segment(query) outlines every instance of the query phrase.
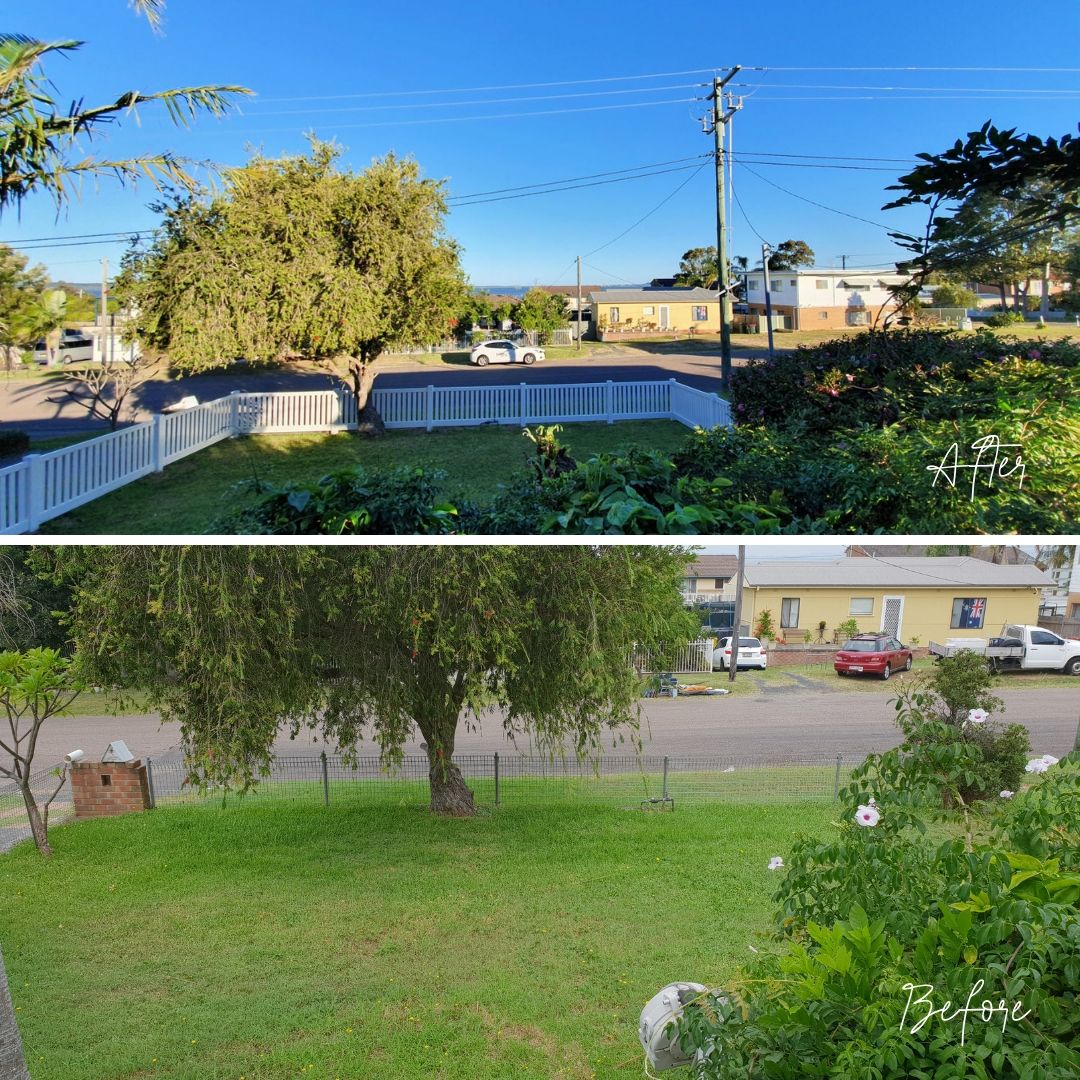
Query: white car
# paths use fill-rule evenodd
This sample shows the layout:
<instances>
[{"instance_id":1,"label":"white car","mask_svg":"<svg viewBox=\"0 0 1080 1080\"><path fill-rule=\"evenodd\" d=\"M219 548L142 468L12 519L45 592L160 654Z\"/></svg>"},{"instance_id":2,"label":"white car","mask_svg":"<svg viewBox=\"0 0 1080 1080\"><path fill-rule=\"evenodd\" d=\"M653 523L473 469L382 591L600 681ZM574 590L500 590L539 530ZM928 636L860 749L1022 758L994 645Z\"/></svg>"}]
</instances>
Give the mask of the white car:
<instances>
[{"instance_id":1,"label":"white car","mask_svg":"<svg viewBox=\"0 0 1080 1080\"><path fill-rule=\"evenodd\" d=\"M544 350L538 347L518 344L506 339L497 339L478 344L472 348L470 355L471 362L481 367L491 364L521 362L528 365L545 358Z\"/></svg>"},{"instance_id":2,"label":"white car","mask_svg":"<svg viewBox=\"0 0 1080 1080\"><path fill-rule=\"evenodd\" d=\"M755 667L765 671L767 665L767 651L765 646L759 639L751 637L740 637L739 642L738 661L738 667ZM713 653L713 670L726 670L730 667L731 649L731 637L720 639Z\"/></svg>"}]
</instances>

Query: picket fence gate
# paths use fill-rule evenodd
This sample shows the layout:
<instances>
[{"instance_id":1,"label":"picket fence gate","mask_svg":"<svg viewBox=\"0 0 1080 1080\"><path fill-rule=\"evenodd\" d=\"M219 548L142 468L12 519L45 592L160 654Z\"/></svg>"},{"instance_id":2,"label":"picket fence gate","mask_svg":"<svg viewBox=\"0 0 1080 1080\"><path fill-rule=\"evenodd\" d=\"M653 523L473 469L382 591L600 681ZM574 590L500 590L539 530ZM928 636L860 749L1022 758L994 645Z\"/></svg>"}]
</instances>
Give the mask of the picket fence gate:
<instances>
[{"instance_id":1,"label":"picket fence gate","mask_svg":"<svg viewBox=\"0 0 1080 1080\"><path fill-rule=\"evenodd\" d=\"M229 396L173 413L155 415L152 420L49 453L26 455L21 462L0 470L0 534L33 533L40 525L217 442L240 435L345 431L357 428L355 400L345 389L320 391L257 393L232 392ZM373 402L388 428L439 428L493 424L522 425L567 422L673 419L690 428L728 426L732 420L728 402L720 397L671 381L570 384L521 384L487 386L374 389Z\"/></svg>"}]
</instances>

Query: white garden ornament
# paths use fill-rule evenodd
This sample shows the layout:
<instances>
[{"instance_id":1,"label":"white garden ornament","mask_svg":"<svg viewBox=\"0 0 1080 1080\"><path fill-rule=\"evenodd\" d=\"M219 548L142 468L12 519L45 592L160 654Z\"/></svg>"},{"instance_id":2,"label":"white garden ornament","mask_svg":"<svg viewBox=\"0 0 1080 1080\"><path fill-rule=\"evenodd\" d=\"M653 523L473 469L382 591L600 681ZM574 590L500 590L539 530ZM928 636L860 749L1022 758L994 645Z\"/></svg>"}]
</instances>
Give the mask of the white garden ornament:
<instances>
[{"instance_id":1,"label":"white garden ornament","mask_svg":"<svg viewBox=\"0 0 1080 1080\"><path fill-rule=\"evenodd\" d=\"M999 794L1000 798L1005 799L1010 799L1014 796L1015 792L1007 789L1003 789Z\"/></svg>"}]
</instances>

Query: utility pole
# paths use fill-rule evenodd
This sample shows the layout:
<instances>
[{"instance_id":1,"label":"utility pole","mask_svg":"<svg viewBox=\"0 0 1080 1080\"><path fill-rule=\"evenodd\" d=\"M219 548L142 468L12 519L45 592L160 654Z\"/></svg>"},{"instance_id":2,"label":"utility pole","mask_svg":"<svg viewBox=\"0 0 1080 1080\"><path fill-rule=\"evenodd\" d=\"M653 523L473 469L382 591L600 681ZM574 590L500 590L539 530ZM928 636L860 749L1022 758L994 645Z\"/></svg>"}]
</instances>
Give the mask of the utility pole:
<instances>
[{"instance_id":1,"label":"utility pole","mask_svg":"<svg viewBox=\"0 0 1080 1080\"><path fill-rule=\"evenodd\" d=\"M762 243L762 258L764 281L766 316L767 325L769 360L774 359L774 345L771 300L771 284L769 262L771 251L769 245Z\"/></svg>"},{"instance_id":2,"label":"utility pole","mask_svg":"<svg viewBox=\"0 0 1080 1080\"><path fill-rule=\"evenodd\" d=\"M734 682L736 677L741 630L742 598L743 579L745 567L745 545L738 545L738 566L736 580L736 593L733 618L733 628L731 642L731 658L729 668L729 682Z\"/></svg>"},{"instance_id":3,"label":"utility pole","mask_svg":"<svg viewBox=\"0 0 1080 1080\"><path fill-rule=\"evenodd\" d=\"M846 270L846 258L848 257L845 253L838 256L840 258L842 266L842 270Z\"/></svg>"},{"instance_id":4,"label":"utility pole","mask_svg":"<svg viewBox=\"0 0 1080 1080\"><path fill-rule=\"evenodd\" d=\"M579 255L576 260L577 266L577 351L580 352L582 347L581 337L582 333L582 296L581 273L581 256Z\"/></svg>"},{"instance_id":5,"label":"utility pole","mask_svg":"<svg viewBox=\"0 0 1080 1080\"><path fill-rule=\"evenodd\" d=\"M107 350L109 341L108 336L108 259L103 257L102 262L101 295L100 320L101 324L101 356L103 365L108 365L108 359Z\"/></svg>"},{"instance_id":6,"label":"utility pole","mask_svg":"<svg viewBox=\"0 0 1080 1080\"><path fill-rule=\"evenodd\" d=\"M723 88L742 68L737 64L723 76L714 78L712 97L713 108L711 121L714 140L716 195L718 286L721 322L721 375L725 389L729 387L732 373L731 337L732 315L728 247L727 200L725 166L725 137L728 123L742 104L732 105L725 111L723 103Z\"/></svg>"}]
</instances>

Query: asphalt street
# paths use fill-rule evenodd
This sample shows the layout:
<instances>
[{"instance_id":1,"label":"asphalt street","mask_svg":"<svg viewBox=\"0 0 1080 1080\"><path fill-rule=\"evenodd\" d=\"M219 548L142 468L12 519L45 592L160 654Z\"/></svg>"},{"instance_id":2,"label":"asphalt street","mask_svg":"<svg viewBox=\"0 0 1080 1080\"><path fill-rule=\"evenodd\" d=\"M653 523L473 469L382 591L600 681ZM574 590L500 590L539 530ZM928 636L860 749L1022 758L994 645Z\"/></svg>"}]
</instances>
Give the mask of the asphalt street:
<instances>
[{"instance_id":1,"label":"asphalt street","mask_svg":"<svg viewBox=\"0 0 1080 1080\"><path fill-rule=\"evenodd\" d=\"M647 755L724 757L733 761L782 763L797 760L833 760L838 753L851 760L898 744L891 691L868 693L776 687L747 696L662 698L643 701L642 732ZM36 759L42 768L51 767L72 749L82 748L90 759L97 759L112 739L123 739L137 757L159 757L180 745L177 724L161 725L157 716L54 718L42 730ZM1080 717L1080 679L1076 688L998 690L1007 707L1001 719L1024 724L1030 730L1033 752L1062 756L1071 750ZM478 730L459 729L456 751L462 753L528 754L531 750L527 738L512 745L503 734L499 714L484 715ZM275 744L278 754L304 754L336 749L309 734L292 741L284 733ZM417 731L406 745L406 754L421 754L421 738ZM360 747L362 756L376 756L378 747L372 741ZM610 744L605 753L628 754L626 744Z\"/></svg>"},{"instance_id":2,"label":"asphalt street","mask_svg":"<svg viewBox=\"0 0 1080 1080\"><path fill-rule=\"evenodd\" d=\"M704 391L720 390L720 359L718 351L684 352L649 351L637 349L540 363L529 367L518 364L477 368L467 362L442 364L394 359L381 364L374 388L492 385L511 383L579 383L603 381L650 381L674 378ZM141 385L128 397L132 412L125 411L125 421L144 421L187 395L206 402L233 392L270 392L331 389L340 383L336 377L311 365L279 370L233 370L169 380L164 374ZM86 411L64 397L54 379L0 379L0 424L14 426L38 438L62 436L90 431L105 433L105 424L87 420Z\"/></svg>"}]
</instances>

